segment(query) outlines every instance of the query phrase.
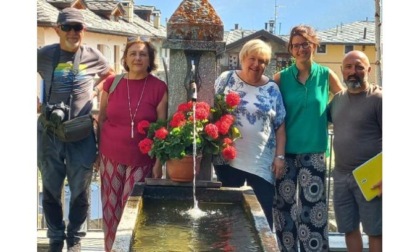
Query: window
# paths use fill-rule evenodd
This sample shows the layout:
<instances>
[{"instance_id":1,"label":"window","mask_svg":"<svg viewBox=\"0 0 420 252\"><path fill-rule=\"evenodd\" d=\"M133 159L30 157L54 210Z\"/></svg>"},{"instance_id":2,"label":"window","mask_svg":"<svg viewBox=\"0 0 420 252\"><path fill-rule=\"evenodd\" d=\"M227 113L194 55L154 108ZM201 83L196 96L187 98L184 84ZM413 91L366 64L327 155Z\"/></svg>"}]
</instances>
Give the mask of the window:
<instances>
[{"instance_id":1,"label":"window","mask_svg":"<svg viewBox=\"0 0 420 252\"><path fill-rule=\"evenodd\" d=\"M97 44L97 48L103 55L103 45L101 44Z\"/></svg>"},{"instance_id":2,"label":"window","mask_svg":"<svg viewBox=\"0 0 420 252\"><path fill-rule=\"evenodd\" d=\"M279 71L290 66L293 62L291 60L290 55L283 53L276 53L275 58L275 65L276 71Z\"/></svg>"},{"instance_id":3,"label":"window","mask_svg":"<svg viewBox=\"0 0 420 252\"><path fill-rule=\"evenodd\" d=\"M322 44L318 46L317 49L317 53L325 54L326 52L326 45L324 44Z\"/></svg>"},{"instance_id":4,"label":"window","mask_svg":"<svg viewBox=\"0 0 420 252\"><path fill-rule=\"evenodd\" d=\"M229 55L229 69L237 69L238 65L238 57L235 53L234 55Z\"/></svg>"},{"instance_id":5,"label":"window","mask_svg":"<svg viewBox=\"0 0 420 252\"><path fill-rule=\"evenodd\" d=\"M353 50L354 50L354 46L352 45L345 45L345 53L344 51L345 54Z\"/></svg>"}]
</instances>

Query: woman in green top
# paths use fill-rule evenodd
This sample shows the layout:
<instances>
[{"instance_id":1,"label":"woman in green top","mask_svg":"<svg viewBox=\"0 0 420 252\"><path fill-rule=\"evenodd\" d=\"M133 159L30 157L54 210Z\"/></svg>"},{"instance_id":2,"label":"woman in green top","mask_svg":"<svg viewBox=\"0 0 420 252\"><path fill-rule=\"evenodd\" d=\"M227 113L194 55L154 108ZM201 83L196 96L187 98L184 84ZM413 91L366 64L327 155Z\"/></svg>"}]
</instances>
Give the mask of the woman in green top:
<instances>
[{"instance_id":1,"label":"woman in green top","mask_svg":"<svg viewBox=\"0 0 420 252\"><path fill-rule=\"evenodd\" d=\"M301 251L328 251L328 225L327 220L328 212L325 195L325 178L326 170L325 155L328 137L326 110L330 91L334 94L341 90L342 86L336 74L331 70L314 62L313 55L319 45L319 41L313 28L305 25L294 26L291 32L288 47L289 51L295 59L295 63L291 66L274 75L274 79L279 85L283 98L286 110L285 124L286 128L285 168L281 178L276 181L276 191L274 203L274 223L279 245L283 251L297 251L297 244L299 240Z\"/></svg>"}]
</instances>

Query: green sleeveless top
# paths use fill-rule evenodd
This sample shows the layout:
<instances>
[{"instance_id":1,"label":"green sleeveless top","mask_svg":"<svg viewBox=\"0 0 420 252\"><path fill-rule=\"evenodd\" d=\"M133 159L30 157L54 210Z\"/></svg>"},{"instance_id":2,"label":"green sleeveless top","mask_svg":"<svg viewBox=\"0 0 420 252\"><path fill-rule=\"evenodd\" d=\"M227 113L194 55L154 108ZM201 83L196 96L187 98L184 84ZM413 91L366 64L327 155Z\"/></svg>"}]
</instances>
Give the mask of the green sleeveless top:
<instances>
[{"instance_id":1,"label":"green sleeveless top","mask_svg":"<svg viewBox=\"0 0 420 252\"><path fill-rule=\"evenodd\" d=\"M311 68L311 72L304 86L298 80L298 70L295 64L281 71L280 80L280 88L286 110L285 124L286 128L286 153L295 154L326 152L328 137L326 108L328 103L329 93L329 69L325 67L313 62Z\"/></svg>"}]
</instances>

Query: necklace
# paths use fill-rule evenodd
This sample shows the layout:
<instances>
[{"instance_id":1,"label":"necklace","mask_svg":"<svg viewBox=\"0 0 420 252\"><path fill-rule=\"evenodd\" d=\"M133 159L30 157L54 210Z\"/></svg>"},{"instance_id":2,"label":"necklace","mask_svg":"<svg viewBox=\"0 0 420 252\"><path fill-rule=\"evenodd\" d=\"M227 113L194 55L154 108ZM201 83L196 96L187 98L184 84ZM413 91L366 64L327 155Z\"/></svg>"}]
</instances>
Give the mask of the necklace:
<instances>
[{"instance_id":1,"label":"necklace","mask_svg":"<svg viewBox=\"0 0 420 252\"><path fill-rule=\"evenodd\" d=\"M128 82L129 75L127 72L127 80L126 82L128 94L128 104L130 116L131 124L131 138L134 138L134 119L136 115L137 111L139 107L139 105L142 99L146 84L147 84L147 80L148 76L146 78L144 82L144 83L141 95L138 102L133 116L131 108L130 92Z\"/></svg>"}]
</instances>

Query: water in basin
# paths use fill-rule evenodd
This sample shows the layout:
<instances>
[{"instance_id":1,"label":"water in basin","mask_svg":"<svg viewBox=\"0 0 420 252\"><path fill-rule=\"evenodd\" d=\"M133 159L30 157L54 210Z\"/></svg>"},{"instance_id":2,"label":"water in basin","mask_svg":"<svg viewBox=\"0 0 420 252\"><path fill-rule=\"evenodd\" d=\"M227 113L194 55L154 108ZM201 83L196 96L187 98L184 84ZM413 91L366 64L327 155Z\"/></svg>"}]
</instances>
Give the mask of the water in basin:
<instances>
[{"instance_id":1,"label":"water in basin","mask_svg":"<svg viewBox=\"0 0 420 252\"><path fill-rule=\"evenodd\" d=\"M242 202L231 202L227 203L219 202L199 202L199 207L205 215L193 217L187 212L193 208L193 203L189 201L175 200L158 200L150 198L144 198L141 211L139 213L134 234L134 241L132 247L132 251L152 251L156 252L163 251L255 251L263 251L259 242L257 232L254 226L245 210Z\"/></svg>"}]
</instances>

